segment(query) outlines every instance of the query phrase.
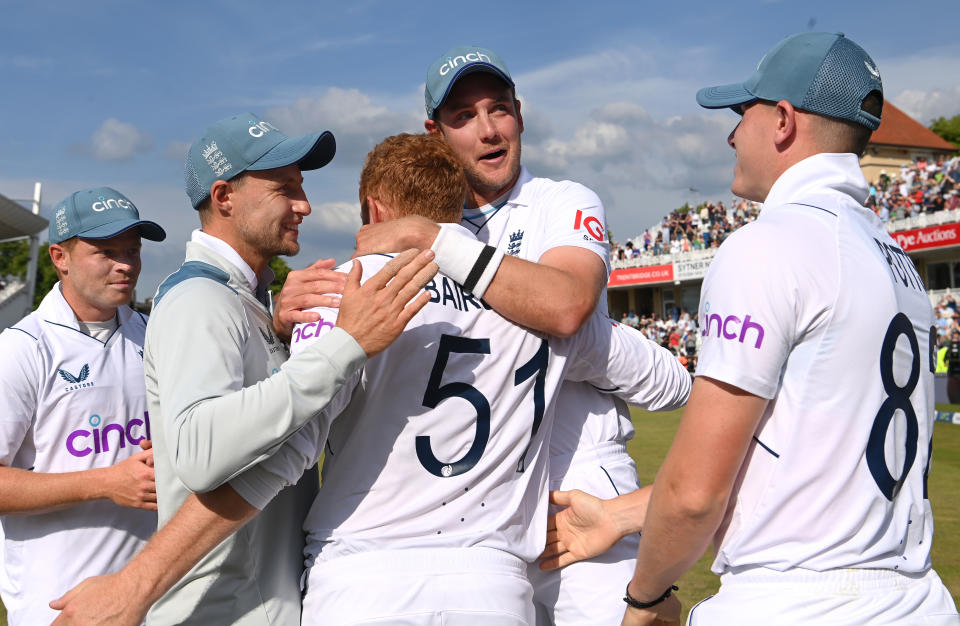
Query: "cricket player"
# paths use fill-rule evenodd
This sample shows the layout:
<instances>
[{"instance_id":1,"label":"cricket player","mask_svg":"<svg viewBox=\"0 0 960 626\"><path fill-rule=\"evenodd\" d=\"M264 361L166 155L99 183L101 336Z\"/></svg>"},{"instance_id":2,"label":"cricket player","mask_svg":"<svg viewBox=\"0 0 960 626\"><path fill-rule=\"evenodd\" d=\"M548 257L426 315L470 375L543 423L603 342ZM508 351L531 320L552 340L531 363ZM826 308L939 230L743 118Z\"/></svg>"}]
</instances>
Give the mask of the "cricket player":
<instances>
[{"instance_id":1,"label":"cricket player","mask_svg":"<svg viewBox=\"0 0 960 626\"><path fill-rule=\"evenodd\" d=\"M543 452L551 428L556 389L563 374L605 376L592 379L609 387L623 382L623 394L654 409L682 405L689 390L689 377L670 355L635 332L598 316L575 340L548 339L506 321L448 277L439 276L424 290L430 304L414 318L396 346L369 362L321 415L295 434L269 459L232 480L226 498L205 513L188 501L177 516L222 512L219 520L202 522L204 528L236 529L267 504L282 485L295 482L327 442L325 485L306 523L311 539L304 623L353 623L368 618L390 624L405 618L415 623L532 623L534 616L525 564L542 550L545 532L546 462ZM365 218L375 222L415 210L452 223L459 219L465 184L461 165L443 142L431 137L406 135L387 139L369 155L360 187ZM348 309L320 309L321 320L296 326L291 363L318 344ZM194 531L185 547L191 554L210 548L217 539ZM367 275L390 259L378 254L358 260ZM139 578L152 542L127 570ZM335 423L328 443L329 422L346 407ZM371 585L379 590L376 599L369 596Z\"/></svg>"},{"instance_id":2,"label":"cricket player","mask_svg":"<svg viewBox=\"0 0 960 626\"><path fill-rule=\"evenodd\" d=\"M323 167L334 157L335 141L329 132L289 138L268 122L248 112L215 122L191 147L186 160L186 189L202 227L193 233L183 266L159 286L146 342L145 369L148 404L152 412L161 530L121 576L95 578L60 600L55 607L67 610L61 623L101 617L123 623L137 623L152 602L169 589L153 606L147 620L151 624L208 624L299 625L303 543L302 522L318 486L315 469L277 496L256 520L226 540L210 510L234 493L227 482L266 458L325 405L339 387L371 357L392 341L426 297L409 302L436 270L417 271L427 266L430 254L418 256L420 263L410 263L411 253L359 288L356 275L345 295L338 327L290 362L285 345L273 334L268 292L272 276L267 264L274 255L298 253L298 225L312 211L302 188L302 172ZM216 490L203 501L189 493ZM200 538L211 540L204 552L199 551ZM229 517L232 510L216 509Z\"/></svg>"},{"instance_id":3,"label":"cricket player","mask_svg":"<svg viewBox=\"0 0 960 626\"><path fill-rule=\"evenodd\" d=\"M553 335L570 336L588 320L595 309L606 312L605 289L609 272L609 248L606 240L604 208L595 193L578 183L533 177L521 164L522 115L513 80L505 63L494 51L472 46L459 46L439 57L426 72L426 129L444 139L463 163L469 187L461 225L474 235L416 216L364 227L357 235L359 253L388 252L409 247L432 247L441 270L513 322ZM564 383L558 405L560 414L550 441L550 485L552 489L580 489L608 499L639 488L635 465L626 450L626 441L634 435L627 407L584 383ZM529 573L534 585L539 624L552 623L568 626L619 621L625 607L602 591L632 573L639 535L628 535L603 557L557 572L542 572L534 565Z\"/></svg>"},{"instance_id":4,"label":"cricket player","mask_svg":"<svg viewBox=\"0 0 960 626\"><path fill-rule=\"evenodd\" d=\"M910 261L873 212L863 206L869 190L857 160L880 121L883 93L879 70L869 54L843 34L807 33L789 37L770 50L746 82L699 90L697 100L704 108L731 108L743 117L727 140L736 153L733 193L765 204L757 221L739 229L725 242L707 272L700 307L702 350L691 397L670 452L656 479L645 516L636 572L627 588L624 624L646 624L680 615L671 585L698 559L712 538L715 546L714 572L721 576L720 592L691 609L688 624L960 624L952 599L930 564L933 519L927 493L933 428L934 317L922 281ZM620 506L615 503L598 504L582 494L560 494L559 499L574 505L556 518L559 542L579 553L590 538L584 529Z\"/></svg>"},{"instance_id":5,"label":"cricket player","mask_svg":"<svg viewBox=\"0 0 960 626\"><path fill-rule=\"evenodd\" d=\"M155 530L157 522L152 450L140 450L151 435L143 378L143 347L147 318L129 307L141 268L141 238L162 242L166 233L154 222L141 219L135 205L115 189L101 187L74 192L55 207L49 231L49 253L59 279L35 311L0 334L0 510L3 540L0 594L11 626L48 624L57 616L48 603L88 576L114 572L123 567Z\"/></svg>"},{"instance_id":6,"label":"cricket player","mask_svg":"<svg viewBox=\"0 0 960 626\"><path fill-rule=\"evenodd\" d=\"M442 273L425 288L432 298L392 347L366 364L354 387L347 385L325 411L333 421L327 436L325 419L314 422L292 438L290 446L233 483L238 492L258 507L272 495L270 480L292 481L313 464L326 443L323 485L306 520L308 581L303 614L304 624L414 623L419 624L531 624L536 620L525 566L542 552L546 530L546 447L553 425L557 391L564 376L612 389L649 409L674 408L685 402L690 377L669 352L598 313L572 339L551 338L509 322ZM470 235L458 224L465 187L460 161L443 141L429 135L401 135L386 139L369 154L361 178L360 196L366 221L377 223L417 211ZM322 308L320 322L296 326L291 347L294 357L324 336L337 320L337 309ZM386 254L358 258L368 276L390 259ZM314 430L314 454L305 454L302 439L312 426ZM293 463L282 465L285 453Z\"/></svg>"}]
</instances>

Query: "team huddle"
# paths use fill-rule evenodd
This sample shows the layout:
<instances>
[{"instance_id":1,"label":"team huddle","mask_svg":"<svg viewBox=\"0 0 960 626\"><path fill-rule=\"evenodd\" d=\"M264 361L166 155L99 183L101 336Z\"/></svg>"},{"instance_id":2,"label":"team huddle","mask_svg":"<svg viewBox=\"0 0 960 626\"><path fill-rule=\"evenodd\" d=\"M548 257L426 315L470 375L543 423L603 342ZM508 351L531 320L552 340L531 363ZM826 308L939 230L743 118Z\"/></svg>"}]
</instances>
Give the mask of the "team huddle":
<instances>
[{"instance_id":1,"label":"team huddle","mask_svg":"<svg viewBox=\"0 0 960 626\"><path fill-rule=\"evenodd\" d=\"M289 274L275 301L270 292L272 257L298 254L299 229L310 228L303 175L334 160L337 142L329 131L293 138L249 112L211 124L187 151L185 187L199 220L180 268L158 286L149 320L128 306L140 270L140 238L161 242L166 234L119 191L104 187L76 192L55 207L49 252L60 279L35 312L0 335L0 511L4 541L0 591L10 624L244 624L576 625L680 623L675 581L714 543L721 591L691 609L688 624L958 624L960 616L929 560L934 524L925 486L933 447L933 311L921 285L903 278L896 246L864 202L868 190L857 160L880 121L883 95L879 72L865 51L841 34L809 33L788 38L769 51L748 81L699 91L702 107L733 109L742 119L727 140L737 155L733 192L764 204L760 217L725 241L705 278L699 317L707 322L695 379L669 351L606 316L606 284L610 269L603 207L596 193L577 183L535 177L520 164L523 121L512 75L496 52L476 47L454 47L427 70L425 133L388 136L368 154L359 181L362 226L352 262L321 261ZM625 442L635 436L627 404L653 411L687 407L673 445L653 485L641 487ZM832 356L863 354L864 372Z\"/></svg>"}]
</instances>

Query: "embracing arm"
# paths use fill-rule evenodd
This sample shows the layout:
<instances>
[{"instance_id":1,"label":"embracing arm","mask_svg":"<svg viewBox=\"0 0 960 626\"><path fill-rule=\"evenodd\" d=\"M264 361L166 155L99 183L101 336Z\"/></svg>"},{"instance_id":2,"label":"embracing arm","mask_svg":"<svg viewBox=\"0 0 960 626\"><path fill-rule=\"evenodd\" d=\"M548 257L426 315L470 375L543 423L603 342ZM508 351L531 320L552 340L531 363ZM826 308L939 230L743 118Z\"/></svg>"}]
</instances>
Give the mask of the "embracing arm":
<instances>
[{"instance_id":1,"label":"embracing arm","mask_svg":"<svg viewBox=\"0 0 960 626\"><path fill-rule=\"evenodd\" d=\"M561 245L550 249L535 263L505 255L482 298L499 313L518 324L556 336L571 336L589 318L607 281L606 263L594 252L585 248ZM428 248L435 244L441 229L436 223L420 216L406 216L395 220L365 226L357 233L357 255L411 247ZM457 280L457 272L451 270L447 250L456 250L470 243L479 243L461 234L450 233L450 241L441 240L443 249L438 251L437 262L442 272Z\"/></svg>"},{"instance_id":2,"label":"embracing arm","mask_svg":"<svg viewBox=\"0 0 960 626\"><path fill-rule=\"evenodd\" d=\"M259 512L242 498L227 484L209 493L189 496L170 522L158 531L137 555L119 572L87 579L50 604L52 609L63 611L53 624L105 624L134 626L141 623L150 607L212 549L242 526Z\"/></svg>"},{"instance_id":3,"label":"embracing arm","mask_svg":"<svg viewBox=\"0 0 960 626\"><path fill-rule=\"evenodd\" d=\"M191 491L209 491L273 454L276 449L320 410L369 357L381 351L397 337L411 317L429 300L429 294L417 294L436 272L431 252L407 251L394 259L382 270L361 285L359 267L347 279L337 327L280 367L278 372L255 384L243 388L243 329L236 323L237 307L225 289L195 295L191 300L205 303L202 310L192 307L190 301L180 304L189 320L166 319L162 330L157 321L165 312L160 310L152 318L154 336L174 349L158 348L152 373L165 409L163 415L168 454L179 479ZM168 307L178 304L173 298L191 295L171 291L163 304ZM214 294L223 301L210 302Z\"/></svg>"}]
</instances>

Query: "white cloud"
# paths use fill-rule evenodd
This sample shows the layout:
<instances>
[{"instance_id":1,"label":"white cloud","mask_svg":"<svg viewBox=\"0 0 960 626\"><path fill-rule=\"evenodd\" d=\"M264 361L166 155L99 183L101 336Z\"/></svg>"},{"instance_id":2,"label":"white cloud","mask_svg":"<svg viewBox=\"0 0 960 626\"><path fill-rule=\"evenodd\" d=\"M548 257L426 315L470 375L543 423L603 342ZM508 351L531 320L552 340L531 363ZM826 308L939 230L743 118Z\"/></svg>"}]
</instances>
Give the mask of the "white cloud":
<instances>
[{"instance_id":1,"label":"white cloud","mask_svg":"<svg viewBox=\"0 0 960 626\"><path fill-rule=\"evenodd\" d=\"M929 126L932 120L941 116L949 118L960 113L960 84L950 87L938 88L927 91L908 89L900 93L893 102L905 112L925 126Z\"/></svg>"},{"instance_id":2,"label":"white cloud","mask_svg":"<svg viewBox=\"0 0 960 626\"><path fill-rule=\"evenodd\" d=\"M360 210L360 203L340 202L326 202L318 204L312 204L312 214L306 219L310 220L309 229L319 228L328 233L339 233L348 235L352 237L359 229L361 225Z\"/></svg>"},{"instance_id":3,"label":"white cloud","mask_svg":"<svg viewBox=\"0 0 960 626\"><path fill-rule=\"evenodd\" d=\"M356 167L357 173L367 152L377 143L387 136L403 132L423 132L423 118L413 111L398 112L374 103L370 96L356 89L346 89L331 87L318 98L305 97L296 99L291 105L273 107L266 111L265 117L288 134L305 134L324 129L331 129L337 140L337 156L333 164Z\"/></svg>"},{"instance_id":4,"label":"white cloud","mask_svg":"<svg viewBox=\"0 0 960 626\"><path fill-rule=\"evenodd\" d=\"M100 160L113 161L122 161L131 159L138 154L149 151L152 147L152 138L132 124L120 121L114 118L108 118L91 136L89 150L92 156Z\"/></svg>"},{"instance_id":5,"label":"white cloud","mask_svg":"<svg viewBox=\"0 0 960 626\"><path fill-rule=\"evenodd\" d=\"M184 162L191 143L186 141L170 141L167 145L163 152L165 158L181 163Z\"/></svg>"}]
</instances>

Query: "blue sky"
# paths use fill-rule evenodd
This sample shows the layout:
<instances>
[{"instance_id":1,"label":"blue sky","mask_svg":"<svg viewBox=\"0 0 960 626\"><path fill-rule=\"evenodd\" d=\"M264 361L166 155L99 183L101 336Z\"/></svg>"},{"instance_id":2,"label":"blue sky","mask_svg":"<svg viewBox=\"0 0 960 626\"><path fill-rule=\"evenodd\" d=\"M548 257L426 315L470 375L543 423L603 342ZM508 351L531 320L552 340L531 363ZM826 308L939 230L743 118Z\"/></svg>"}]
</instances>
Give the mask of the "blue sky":
<instances>
[{"instance_id":1,"label":"blue sky","mask_svg":"<svg viewBox=\"0 0 960 626\"><path fill-rule=\"evenodd\" d=\"M728 199L734 157L723 141L736 122L734 113L700 110L693 98L698 87L746 79L765 51L787 35L812 29L844 32L871 52L883 76L887 98L926 124L934 116L960 114L960 43L953 28L958 14L955 2L927 2L915 7L893 2L620 2L594 1L439 3L360 0L349 2L48 2L1 2L0 84L4 84L4 132L0 134L0 193L14 199L31 196L34 180L44 183L43 215L70 191L107 184L129 195L145 217L159 221L169 232L164 244L145 243L140 299L181 262L184 242L197 222L183 189L182 158L189 143L212 121L245 110L260 114L290 135L329 128L338 139L338 154L332 166L307 174L306 188L314 210L301 229L302 254L287 261L298 268L323 255L347 259L359 221L356 186L364 154L386 135L422 130L424 72L433 60L453 45L470 44L493 48L506 60L517 83L525 120L523 161L534 174L580 181L596 190L606 205L608 226L618 240L633 236L686 200Z\"/></svg>"}]
</instances>

